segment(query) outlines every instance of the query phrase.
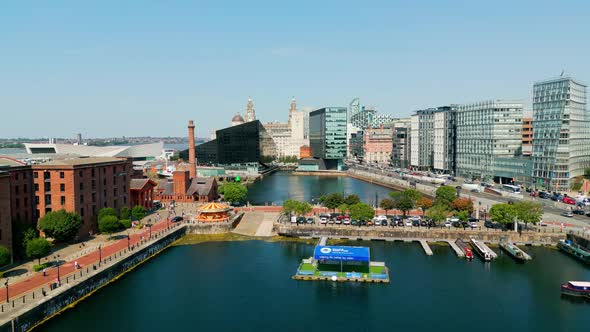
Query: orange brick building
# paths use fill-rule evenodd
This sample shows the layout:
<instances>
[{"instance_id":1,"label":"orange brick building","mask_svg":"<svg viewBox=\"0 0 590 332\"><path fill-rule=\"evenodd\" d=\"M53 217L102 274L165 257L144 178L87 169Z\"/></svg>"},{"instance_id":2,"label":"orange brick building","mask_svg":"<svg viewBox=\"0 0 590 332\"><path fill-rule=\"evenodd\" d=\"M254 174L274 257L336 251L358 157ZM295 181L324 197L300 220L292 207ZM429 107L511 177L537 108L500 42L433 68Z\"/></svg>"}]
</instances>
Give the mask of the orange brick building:
<instances>
[{"instance_id":1,"label":"orange brick building","mask_svg":"<svg viewBox=\"0 0 590 332\"><path fill-rule=\"evenodd\" d=\"M182 171L174 171L172 181L168 179L162 179L158 185L156 192L156 199L162 202L210 202L218 198L218 184L214 177L202 177L190 178L190 170L184 170Z\"/></svg>"},{"instance_id":2,"label":"orange brick building","mask_svg":"<svg viewBox=\"0 0 590 332\"><path fill-rule=\"evenodd\" d=\"M21 222L30 225L34 227L36 223L33 183L32 168L24 163L9 157L0 156L0 170L6 171L9 175L11 207L11 219L16 222Z\"/></svg>"},{"instance_id":3,"label":"orange brick building","mask_svg":"<svg viewBox=\"0 0 590 332\"><path fill-rule=\"evenodd\" d=\"M6 172L0 172L0 245L4 246L9 249L11 253L13 252L12 243L12 219L11 208L10 185L10 174Z\"/></svg>"},{"instance_id":4,"label":"orange brick building","mask_svg":"<svg viewBox=\"0 0 590 332\"><path fill-rule=\"evenodd\" d=\"M300 159L310 158L312 157L312 153L311 148L310 146L301 146L300 149L300 153L299 155Z\"/></svg>"},{"instance_id":5,"label":"orange brick building","mask_svg":"<svg viewBox=\"0 0 590 332\"><path fill-rule=\"evenodd\" d=\"M149 210L153 208L154 190L157 185L157 183L152 180L147 178L141 179L131 179L130 186L131 207L138 205L140 205Z\"/></svg>"},{"instance_id":6,"label":"orange brick building","mask_svg":"<svg viewBox=\"0 0 590 332\"><path fill-rule=\"evenodd\" d=\"M62 209L79 214L82 220L82 226L78 236L83 236L97 231L97 216L100 209L106 207L111 207L119 210L125 206L130 207L130 175L132 171L131 161L122 158L100 157L93 158L82 158L55 160L42 164L32 166L36 209L36 217L41 218L48 212Z\"/></svg>"}]
</instances>

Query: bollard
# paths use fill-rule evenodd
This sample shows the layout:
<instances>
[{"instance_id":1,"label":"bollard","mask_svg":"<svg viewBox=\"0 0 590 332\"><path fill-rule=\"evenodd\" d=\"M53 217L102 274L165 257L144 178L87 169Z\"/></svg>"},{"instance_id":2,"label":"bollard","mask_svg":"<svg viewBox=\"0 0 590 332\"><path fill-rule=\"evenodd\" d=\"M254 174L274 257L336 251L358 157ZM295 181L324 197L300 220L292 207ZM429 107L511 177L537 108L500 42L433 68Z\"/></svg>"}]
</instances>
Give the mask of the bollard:
<instances>
[{"instance_id":1,"label":"bollard","mask_svg":"<svg viewBox=\"0 0 590 332\"><path fill-rule=\"evenodd\" d=\"M23 297L23 303L25 303L25 299L26 295L24 296Z\"/></svg>"},{"instance_id":2,"label":"bollard","mask_svg":"<svg viewBox=\"0 0 590 332\"><path fill-rule=\"evenodd\" d=\"M35 293L33 290L32 297L34 300L35 298Z\"/></svg>"}]
</instances>

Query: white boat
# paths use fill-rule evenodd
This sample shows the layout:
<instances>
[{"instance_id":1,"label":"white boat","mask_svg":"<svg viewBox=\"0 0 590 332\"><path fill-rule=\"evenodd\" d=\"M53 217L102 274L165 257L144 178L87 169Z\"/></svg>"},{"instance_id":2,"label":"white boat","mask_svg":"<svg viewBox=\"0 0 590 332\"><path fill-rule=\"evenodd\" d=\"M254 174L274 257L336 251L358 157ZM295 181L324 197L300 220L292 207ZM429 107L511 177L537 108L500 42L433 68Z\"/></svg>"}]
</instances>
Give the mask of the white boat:
<instances>
[{"instance_id":1,"label":"white boat","mask_svg":"<svg viewBox=\"0 0 590 332\"><path fill-rule=\"evenodd\" d=\"M488 250L483 247L477 240L473 239L471 239L470 242L476 252L486 261L491 261L492 257Z\"/></svg>"}]
</instances>

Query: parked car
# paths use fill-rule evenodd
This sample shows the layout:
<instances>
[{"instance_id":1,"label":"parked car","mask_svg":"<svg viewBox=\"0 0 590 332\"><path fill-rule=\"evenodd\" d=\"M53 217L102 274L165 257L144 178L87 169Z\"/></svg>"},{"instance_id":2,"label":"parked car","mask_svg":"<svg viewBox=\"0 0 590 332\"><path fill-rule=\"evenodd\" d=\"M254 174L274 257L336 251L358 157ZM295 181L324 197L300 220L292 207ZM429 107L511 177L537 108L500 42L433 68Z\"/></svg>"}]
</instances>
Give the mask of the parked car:
<instances>
[{"instance_id":1,"label":"parked car","mask_svg":"<svg viewBox=\"0 0 590 332\"><path fill-rule=\"evenodd\" d=\"M350 218L346 218L343 220L343 224L346 225L350 225L351 223L351 222Z\"/></svg>"},{"instance_id":2,"label":"parked car","mask_svg":"<svg viewBox=\"0 0 590 332\"><path fill-rule=\"evenodd\" d=\"M422 220L420 223L420 226L425 227L429 226L428 225L428 222L426 220Z\"/></svg>"},{"instance_id":3,"label":"parked car","mask_svg":"<svg viewBox=\"0 0 590 332\"><path fill-rule=\"evenodd\" d=\"M342 224L343 218L342 219L336 218L334 221L335 224Z\"/></svg>"},{"instance_id":4,"label":"parked car","mask_svg":"<svg viewBox=\"0 0 590 332\"><path fill-rule=\"evenodd\" d=\"M421 226L420 225L420 220L414 219L412 219L412 226L417 227Z\"/></svg>"},{"instance_id":5,"label":"parked car","mask_svg":"<svg viewBox=\"0 0 590 332\"><path fill-rule=\"evenodd\" d=\"M570 197L566 197L568 196L562 198L562 202L570 205L575 205L576 203L574 198Z\"/></svg>"},{"instance_id":6,"label":"parked car","mask_svg":"<svg viewBox=\"0 0 590 332\"><path fill-rule=\"evenodd\" d=\"M457 221L453 221L452 220L451 225L454 227L458 228L463 227L463 226L459 220L455 220Z\"/></svg>"},{"instance_id":7,"label":"parked car","mask_svg":"<svg viewBox=\"0 0 590 332\"><path fill-rule=\"evenodd\" d=\"M403 221L401 220L400 220L396 222L397 226L403 227L405 225Z\"/></svg>"},{"instance_id":8,"label":"parked car","mask_svg":"<svg viewBox=\"0 0 590 332\"><path fill-rule=\"evenodd\" d=\"M305 217L297 217L297 224L305 224L306 222L306 221Z\"/></svg>"},{"instance_id":9,"label":"parked car","mask_svg":"<svg viewBox=\"0 0 590 332\"><path fill-rule=\"evenodd\" d=\"M488 220L484 222L484 227L489 228L494 228L494 223L491 221Z\"/></svg>"},{"instance_id":10,"label":"parked car","mask_svg":"<svg viewBox=\"0 0 590 332\"><path fill-rule=\"evenodd\" d=\"M582 215L586 214L585 213L585 210L581 209L576 209L572 211L573 214Z\"/></svg>"},{"instance_id":11,"label":"parked car","mask_svg":"<svg viewBox=\"0 0 590 332\"><path fill-rule=\"evenodd\" d=\"M448 219L446 222L445 220L444 226L448 228L450 228L452 224Z\"/></svg>"},{"instance_id":12,"label":"parked car","mask_svg":"<svg viewBox=\"0 0 590 332\"><path fill-rule=\"evenodd\" d=\"M320 217L320 224L327 224L328 220L326 217Z\"/></svg>"},{"instance_id":13,"label":"parked car","mask_svg":"<svg viewBox=\"0 0 590 332\"><path fill-rule=\"evenodd\" d=\"M314 218L310 217L308 217L306 221L308 224L314 224L315 222Z\"/></svg>"},{"instance_id":14,"label":"parked car","mask_svg":"<svg viewBox=\"0 0 590 332\"><path fill-rule=\"evenodd\" d=\"M388 221L386 220L381 220L381 226L388 226Z\"/></svg>"},{"instance_id":15,"label":"parked car","mask_svg":"<svg viewBox=\"0 0 590 332\"><path fill-rule=\"evenodd\" d=\"M373 226L374 224L372 220L367 220L366 223L367 226Z\"/></svg>"},{"instance_id":16,"label":"parked car","mask_svg":"<svg viewBox=\"0 0 590 332\"><path fill-rule=\"evenodd\" d=\"M377 226L381 226L381 219L375 218L373 220L374 225Z\"/></svg>"},{"instance_id":17,"label":"parked car","mask_svg":"<svg viewBox=\"0 0 590 332\"><path fill-rule=\"evenodd\" d=\"M183 217L181 216L176 216L172 218L171 221L172 222L179 222L183 220Z\"/></svg>"},{"instance_id":18,"label":"parked car","mask_svg":"<svg viewBox=\"0 0 590 332\"><path fill-rule=\"evenodd\" d=\"M408 219L405 221L405 226L411 227L412 225L412 221Z\"/></svg>"},{"instance_id":19,"label":"parked car","mask_svg":"<svg viewBox=\"0 0 590 332\"><path fill-rule=\"evenodd\" d=\"M572 217L575 215L571 212L567 211L564 212L563 213L562 211L561 216L568 217Z\"/></svg>"},{"instance_id":20,"label":"parked car","mask_svg":"<svg viewBox=\"0 0 590 332\"><path fill-rule=\"evenodd\" d=\"M359 225L359 221L354 219L352 220L351 221L351 225L353 226L357 226Z\"/></svg>"},{"instance_id":21,"label":"parked car","mask_svg":"<svg viewBox=\"0 0 590 332\"><path fill-rule=\"evenodd\" d=\"M367 225L367 221L365 220L361 220L360 222L361 226L366 226Z\"/></svg>"},{"instance_id":22,"label":"parked car","mask_svg":"<svg viewBox=\"0 0 590 332\"><path fill-rule=\"evenodd\" d=\"M551 198L551 194L547 192L541 192L538 194L539 198L543 199L547 199Z\"/></svg>"},{"instance_id":23,"label":"parked car","mask_svg":"<svg viewBox=\"0 0 590 332\"><path fill-rule=\"evenodd\" d=\"M334 224L335 223L334 219L330 218L329 220L328 218L328 224Z\"/></svg>"}]
</instances>

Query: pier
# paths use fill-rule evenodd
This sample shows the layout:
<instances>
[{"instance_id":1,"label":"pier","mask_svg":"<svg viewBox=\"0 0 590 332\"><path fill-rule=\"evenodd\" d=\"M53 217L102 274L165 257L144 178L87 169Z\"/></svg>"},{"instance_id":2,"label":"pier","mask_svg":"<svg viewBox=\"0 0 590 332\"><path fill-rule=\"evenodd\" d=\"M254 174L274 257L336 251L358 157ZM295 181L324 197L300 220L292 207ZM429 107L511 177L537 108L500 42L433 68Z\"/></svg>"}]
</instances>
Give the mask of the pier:
<instances>
[{"instance_id":1,"label":"pier","mask_svg":"<svg viewBox=\"0 0 590 332\"><path fill-rule=\"evenodd\" d=\"M433 253L427 242L424 240L419 240L420 243L426 254L426 255L431 256L433 255Z\"/></svg>"},{"instance_id":2,"label":"pier","mask_svg":"<svg viewBox=\"0 0 590 332\"><path fill-rule=\"evenodd\" d=\"M318 245L323 246L324 246L328 243L327 242L328 237L324 236L322 237L321 237Z\"/></svg>"},{"instance_id":3,"label":"pier","mask_svg":"<svg viewBox=\"0 0 590 332\"><path fill-rule=\"evenodd\" d=\"M495 252L488 247L483 241L479 241L479 244L485 249L489 252L493 260L494 259L498 257L498 256Z\"/></svg>"},{"instance_id":4,"label":"pier","mask_svg":"<svg viewBox=\"0 0 590 332\"><path fill-rule=\"evenodd\" d=\"M465 253L458 247L454 241L446 240L448 241L446 241L449 245L455 252L458 257L465 257Z\"/></svg>"}]
</instances>

